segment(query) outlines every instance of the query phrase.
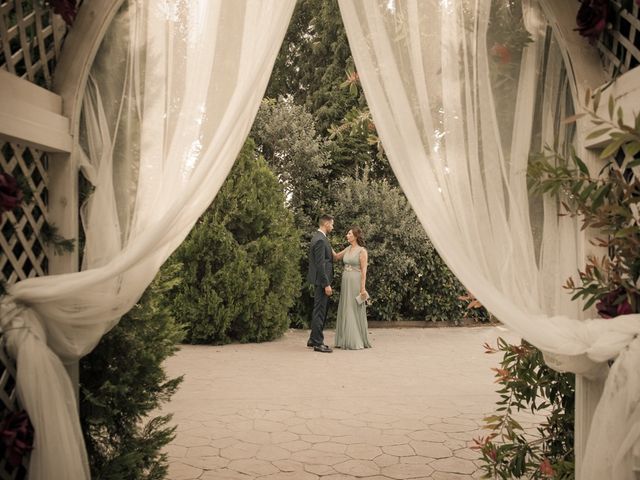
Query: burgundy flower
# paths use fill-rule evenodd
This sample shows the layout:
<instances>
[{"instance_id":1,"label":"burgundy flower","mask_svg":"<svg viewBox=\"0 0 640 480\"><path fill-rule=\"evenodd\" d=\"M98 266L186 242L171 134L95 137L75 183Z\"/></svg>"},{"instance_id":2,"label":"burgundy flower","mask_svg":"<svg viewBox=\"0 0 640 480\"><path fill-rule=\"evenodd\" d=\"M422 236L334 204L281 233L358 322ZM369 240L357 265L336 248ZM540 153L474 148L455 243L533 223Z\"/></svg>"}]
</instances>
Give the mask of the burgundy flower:
<instances>
[{"instance_id":1,"label":"burgundy flower","mask_svg":"<svg viewBox=\"0 0 640 480\"><path fill-rule=\"evenodd\" d=\"M634 313L628 299L627 294L624 288L620 287L602 297L596 304L596 308L600 316L607 319L616 317L620 315Z\"/></svg>"},{"instance_id":2,"label":"burgundy flower","mask_svg":"<svg viewBox=\"0 0 640 480\"><path fill-rule=\"evenodd\" d=\"M576 18L577 26L576 30L583 36L588 38L593 42L606 27L608 10L608 0L580 0L581 4Z\"/></svg>"},{"instance_id":3,"label":"burgundy flower","mask_svg":"<svg viewBox=\"0 0 640 480\"><path fill-rule=\"evenodd\" d=\"M17 182L14 177L6 173L0 173L0 213L12 210L18 206L22 200L23 196L23 193L18 186Z\"/></svg>"},{"instance_id":4,"label":"burgundy flower","mask_svg":"<svg viewBox=\"0 0 640 480\"><path fill-rule=\"evenodd\" d=\"M629 314L633 313L631 305L629 302L627 298L625 298L625 300L617 306L617 315L622 315Z\"/></svg>"},{"instance_id":5,"label":"burgundy flower","mask_svg":"<svg viewBox=\"0 0 640 480\"><path fill-rule=\"evenodd\" d=\"M75 0L49 0L49 3L53 10L53 12L61 16L67 25L72 25L74 21L77 14L78 8Z\"/></svg>"},{"instance_id":6,"label":"burgundy flower","mask_svg":"<svg viewBox=\"0 0 640 480\"><path fill-rule=\"evenodd\" d=\"M24 455L31 451L33 447L34 431L26 411L22 410L18 412L11 412L5 417L0 430L0 446L3 451L3 456L7 459L7 463L13 467L18 467L22 462Z\"/></svg>"}]
</instances>

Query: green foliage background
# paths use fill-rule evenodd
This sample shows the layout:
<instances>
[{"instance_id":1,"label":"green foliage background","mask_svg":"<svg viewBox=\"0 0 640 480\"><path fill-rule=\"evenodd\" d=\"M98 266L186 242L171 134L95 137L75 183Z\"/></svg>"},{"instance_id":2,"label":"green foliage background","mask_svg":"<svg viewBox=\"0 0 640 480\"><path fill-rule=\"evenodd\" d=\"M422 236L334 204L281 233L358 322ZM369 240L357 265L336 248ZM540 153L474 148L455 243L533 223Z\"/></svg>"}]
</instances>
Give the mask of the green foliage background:
<instances>
[{"instance_id":1,"label":"green foliage background","mask_svg":"<svg viewBox=\"0 0 640 480\"><path fill-rule=\"evenodd\" d=\"M334 248L337 252L346 246L345 234L353 224L360 226L365 233L369 258L367 289L374 301L367 310L368 318L374 320L456 320L464 315L465 305L457 298L466 291L441 259L431 243L401 190L385 180L372 180L366 175L361 178L344 180L335 193L334 212L336 216L335 233L332 237Z\"/></svg>"}]
</instances>

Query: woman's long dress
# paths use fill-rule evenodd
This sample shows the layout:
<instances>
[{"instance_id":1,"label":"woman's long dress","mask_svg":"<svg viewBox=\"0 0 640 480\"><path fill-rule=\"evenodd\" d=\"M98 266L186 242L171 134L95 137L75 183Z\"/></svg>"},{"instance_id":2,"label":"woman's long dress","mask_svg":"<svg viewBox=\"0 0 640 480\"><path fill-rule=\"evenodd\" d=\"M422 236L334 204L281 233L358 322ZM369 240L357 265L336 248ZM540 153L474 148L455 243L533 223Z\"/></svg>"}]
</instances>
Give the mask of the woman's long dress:
<instances>
[{"instance_id":1,"label":"woman's long dress","mask_svg":"<svg viewBox=\"0 0 640 480\"><path fill-rule=\"evenodd\" d=\"M356 298L360 292L361 273L359 257L362 247L350 248L343 257L344 268L342 278L339 304L338 308L335 341L335 347L345 349L357 349L370 348L371 344L368 339L366 311L366 303L357 304Z\"/></svg>"}]
</instances>

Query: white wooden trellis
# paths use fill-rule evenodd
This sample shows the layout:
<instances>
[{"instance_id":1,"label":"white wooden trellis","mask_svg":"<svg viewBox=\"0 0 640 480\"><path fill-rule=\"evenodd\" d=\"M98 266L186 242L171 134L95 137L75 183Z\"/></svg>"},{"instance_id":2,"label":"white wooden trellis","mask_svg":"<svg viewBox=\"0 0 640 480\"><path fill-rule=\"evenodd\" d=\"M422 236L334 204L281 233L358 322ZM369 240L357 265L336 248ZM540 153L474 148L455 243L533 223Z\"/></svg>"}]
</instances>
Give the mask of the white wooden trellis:
<instances>
[{"instance_id":1,"label":"white wooden trellis","mask_svg":"<svg viewBox=\"0 0 640 480\"><path fill-rule=\"evenodd\" d=\"M601 52L603 64L610 78L614 78L620 74L626 73L640 64L640 7L634 2L626 2L627 8L623 7L621 0L610 0L611 22L610 28L605 29L597 41L597 49Z\"/></svg>"},{"instance_id":2,"label":"white wooden trellis","mask_svg":"<svg viewBox=\"0 0 640 480\"><path fill-rule=\"evenodd\" d=\"M32 192L32 198L21 207L6 213L0 219L0 278L8 284L30 277L45 275L49 272L51 252L39 236L46 222L53 223L49 202L49 151L60 150L70 145L65 119L58 115L62 105L54 94L46 90L52 87L52 76L66 30L64 22L36 2L0 1L0 170L23 180ZM0 348L0 419L9 411L18 411L15 379L16 373L13 363L4 350L3 344ZM0 460L0 480L15 480L27 478L27 456L18 468L11 468L4 460Z\"/></svg>"}]
</instances>

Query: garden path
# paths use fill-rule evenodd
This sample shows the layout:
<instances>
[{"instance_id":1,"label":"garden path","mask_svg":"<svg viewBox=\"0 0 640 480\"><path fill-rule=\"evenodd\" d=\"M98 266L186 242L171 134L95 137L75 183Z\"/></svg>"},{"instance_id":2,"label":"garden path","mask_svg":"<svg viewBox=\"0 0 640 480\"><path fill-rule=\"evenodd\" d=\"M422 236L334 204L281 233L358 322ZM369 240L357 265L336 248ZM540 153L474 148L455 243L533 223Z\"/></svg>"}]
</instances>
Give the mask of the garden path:
<instances>
[{"instance_id":1,"label":"garden path","mask_svg":"<svg viewBox=\"0 0 640 480\"><path fill-rule=\"evenodd\" d=\"M173 412L177 430L176 438L166 449L170 460L169 479L174 480L281 480L347 480L361 478L372 480L421 479L450 480L481 478L478 453L470 448L473 438L481 435L482 417L493 411L496 398L492 368L500 361L499 355L485 355L482 345L502 336L515 341L515 337L501 327L461 328L370 329L372 349L361 351L335 351L331 354L316 353L305 347L309 331L289 331L282 339L267 343L218 346L185 346L165 364L170 376L185 374L184 384L163 411ZM327 344L332 345L333 330L325 333Z\"/></svg>"}]
</instances>

